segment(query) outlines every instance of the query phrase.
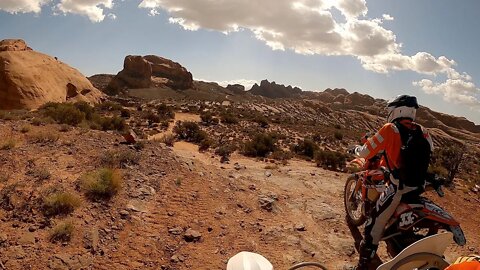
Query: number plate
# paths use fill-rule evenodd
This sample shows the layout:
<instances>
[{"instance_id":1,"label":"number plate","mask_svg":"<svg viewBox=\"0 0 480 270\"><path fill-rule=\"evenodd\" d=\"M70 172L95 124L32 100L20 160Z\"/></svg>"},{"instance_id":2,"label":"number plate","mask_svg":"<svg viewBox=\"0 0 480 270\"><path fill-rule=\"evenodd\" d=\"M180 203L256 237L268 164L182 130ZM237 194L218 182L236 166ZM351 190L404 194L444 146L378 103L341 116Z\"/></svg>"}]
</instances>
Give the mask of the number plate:
<instances>
[{"instance_id":1,"label":"number plate","mask_svg":"<svg viewBox=\"0 0 480 270\"><path fill-rule=\"evenodd\" d=\"M462 230L460 227L461 226L451 226L450 229L454 236L454 239L457 244L461 246L464 246L466 243L466 239Z\"/></svg>"}]
</instances>

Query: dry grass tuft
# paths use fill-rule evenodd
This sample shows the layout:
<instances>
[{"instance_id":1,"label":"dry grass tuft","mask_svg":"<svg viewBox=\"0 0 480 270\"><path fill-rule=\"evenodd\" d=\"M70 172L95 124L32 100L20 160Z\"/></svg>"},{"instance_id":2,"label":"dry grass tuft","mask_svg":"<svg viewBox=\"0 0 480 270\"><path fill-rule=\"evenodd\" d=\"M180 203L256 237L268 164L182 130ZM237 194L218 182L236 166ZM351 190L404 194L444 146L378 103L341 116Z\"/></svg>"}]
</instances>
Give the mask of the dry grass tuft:
<instances>
[{"instance_id":1,"label":"dry grass tuft","mask_svg":"<svg viewBox=\"0 0 480 270\"><path fill-rule=\"evenodd\" d=\"M13 138L9 138L0 145L0 150L9 150L13 149L16 145L17 143Z\"/></svg>"},{"instance_id":2,"label":"dry grass tuft","mask_svg":"<svg viewBox=\"0 0 480 270\"><path fill-rule=\"evenodd\" d=\"M51 242L68 242L72 238L73 232L75 228L72 222L65 222L58 225L54 228L52 230L50 233L49 238Z\"/></svg>"},{"instance_id":3,"label":"dry grass tuft","mask_svg":"<svg viewBox=\"0 0 480 270\"><path fill-rule=\"evenodd\" d=\"M29 143L37 143L42 144L55 143L59 138L59 134L55 131L39 131L29 135L27 139Z\"/></svg>"},{"instance_id":4,"label":"dry grass tuft","mask_svg":"<svg viewBox=\"0 0 480 270\"><path fill-rule=\"evenodd\" d=\"M80 205L80 201L79 197L73 194L66 192L55 192L46 197L44 200L43 210L45 215L50 216L59 215L63 215L71 213L76 208Z\"/></svg>"},{"instance_id":5,"label":"dry grass tuft","mask_svg":"<svg viewBox=\"0 0 480 270\"><path fill-rule=\"evenodd\" d=\"M116 194L121 188L123 180L123 177L120 170L116 169L106 168L102 168L95 171L87 173L81 177L81 185L88 197L92 199L96 199L109 198Z\"/></svg>"}]
</instances>

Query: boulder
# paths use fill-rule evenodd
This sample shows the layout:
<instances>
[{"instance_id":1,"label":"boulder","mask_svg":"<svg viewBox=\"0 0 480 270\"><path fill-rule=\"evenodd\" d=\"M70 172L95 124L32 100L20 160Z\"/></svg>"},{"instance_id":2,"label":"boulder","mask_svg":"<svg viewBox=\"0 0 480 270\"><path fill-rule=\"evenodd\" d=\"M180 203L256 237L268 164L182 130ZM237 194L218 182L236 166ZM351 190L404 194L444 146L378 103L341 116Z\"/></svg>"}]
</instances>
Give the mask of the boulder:
<instances>
[{"instance_id":1,"label":"boulder","mask_svg":"<svg viewBox=\"0 0 480 270\"><path fill-rule=\"evenodd\" d=\"M254 95L258 95L270 98L289 98L298 97L302 92L301 88L295 87L276 84L275 82L270 82L267 80L262 80L259 86L257 83L253 85L249 92Z\"/></svg>"},{"instance_id":2,"label":"boulder","mask_svg":"<svg viewBox=\"0 0 480 270\"><path fill-rule=\"evenodd\" d=\"M0 42L0 109L6 110L13 109L35 109L48 102L82 101L86 101L90 103L97 103L102 101L103 94L91 84L89 80L77 70L60 61L53 57L34 51L28 47L23 40L4 40Z\"/></svg>"},{"instance_id":3,"label":"boulder","mask_svg":"<svg viewBox=\"0 0 480 270\"><path fill-rule=\"evenodd\" d=\"M152 69L150 63L141 56L137 56L127 55L124 60L124 66L123 70L118 73L110 82L106 89L108 94L116 94L122 92L127 89L132 88L132 89L147 88L151 87L152 83Z\"/></svg>"},{"instance_id":4,"label":"boulder","mask_svg":"<svg viewBox=\"0 0 480 270\"><path fill-rule=\"evenodd\" d=\"M166 85L174 89L178 89L183 90L193 88L193 77L191 73L184 67L178 63L168 59L153 55L148 55L143 58L150 63L152 70L152 76L156 77L168 79Z\"/></svg>"},{"instance_id":5,"label":"boulder","mask_svg":"<svg viewBox=\"0 0 480 270\"><path fill-rule=\"evenodd\" d=\"M183 90L193 88L193 76L188 70L179 64L168 59L153 55L141 56L136 56L128 55L124 61L124 67L110 82L106 89L108 94L116 94L124 91L128 89L136 89L158 87L166 86L175 89Z\"/></svg>"},{"instance_id":6,"label":"boulder","mask_svg":"<svg viewBox=\"0 0 480 270\"><path fill-rule=\"evenodd\" d=\"M18 39L5 39L0 42L0 52L5 51L30 51L33 50L29 47L27 45L24 40Z\"/></svg>"}]
</instances>

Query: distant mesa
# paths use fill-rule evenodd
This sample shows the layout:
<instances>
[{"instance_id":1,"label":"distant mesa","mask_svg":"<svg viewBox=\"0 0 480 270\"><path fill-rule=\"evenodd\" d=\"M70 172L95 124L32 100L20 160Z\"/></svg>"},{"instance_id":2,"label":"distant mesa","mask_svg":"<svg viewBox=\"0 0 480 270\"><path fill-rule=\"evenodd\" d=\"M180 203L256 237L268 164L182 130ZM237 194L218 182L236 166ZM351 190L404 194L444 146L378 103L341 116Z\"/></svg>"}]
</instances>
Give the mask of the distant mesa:
<instances>
[{"instance_id":1,"label":"distant mesa","mask_svg":"<svg viewBox=\"0 0 480 270\"><path fill-rule=\"evenodd\" d=\"M254 95L258 95L270 98L291 98L299 96L302 92L301 88L295 87L276 84L273 80L273 82L269 82L268 80L262 80L260 85L256 84L253 85L249 92Z\"/></svg>"},{"instance_id":2,"label":"distant mesa","mask_svg":"<svg viewBox=\"0 0 480 270\"><path fill-rule=\"evenodd\" d=\"M0 109L6 110L11 109L35 109L47 102L84 101L92 103L97 103L101 101L103 94L91 84L89 80L77 70L59 61L55 58L35 51L28 47L24 40L17 39L8 39L0 41Z\"/></svg>"},{"instance_id":3,"label":"distant mesa","mask_svg":"<svg viewBox=\"0 0 480 270\"><path fill-rule=\"evenodd\" d=\"M226 88L226 89L230 90L235 94L242 95L240 94L245 94L245 86L244 86L240 84L228 84Z\"/></svg>"},{"instance_id":4,"label":"distant mesa","mask_svg":"<svg viewBox=\"0 0 480 270\"><path fill-rule=\"evenodd\" d=\"M141 56L127 55L124 60L124 68L114 77L106 88L106 92L109 94L116 94L124 92L129 89L140 89L147 88L168 87L177 90L182 90L194 88L192 74L184 67L178 63L168 59L153 55Z\"/></svg>"}]
</instances>

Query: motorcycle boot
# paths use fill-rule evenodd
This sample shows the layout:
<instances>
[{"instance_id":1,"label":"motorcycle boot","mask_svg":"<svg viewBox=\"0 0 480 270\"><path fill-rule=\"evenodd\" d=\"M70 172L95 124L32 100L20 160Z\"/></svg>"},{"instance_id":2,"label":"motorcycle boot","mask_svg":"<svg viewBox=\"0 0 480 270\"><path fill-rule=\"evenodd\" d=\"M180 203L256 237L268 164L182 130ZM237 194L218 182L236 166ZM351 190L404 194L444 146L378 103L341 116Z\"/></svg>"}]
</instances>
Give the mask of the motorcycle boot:
<instances>
[{"instance_id":1,"label":"motorcycle boot","mask_svg":"<svg viewBox=\"0 0 480 270\"><path fill-rule=\"evenodd\" d=\"M371 261L375 255L378 248L378 245L376 245L370 244L363 241L360 245L359 254L359 261L357 265L354 269L357 270L368 270Z\"/></svg>"}]
</instances>

